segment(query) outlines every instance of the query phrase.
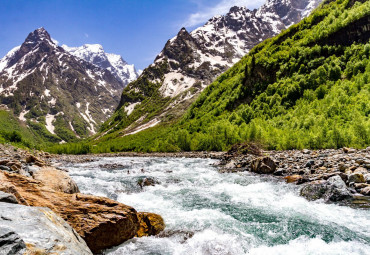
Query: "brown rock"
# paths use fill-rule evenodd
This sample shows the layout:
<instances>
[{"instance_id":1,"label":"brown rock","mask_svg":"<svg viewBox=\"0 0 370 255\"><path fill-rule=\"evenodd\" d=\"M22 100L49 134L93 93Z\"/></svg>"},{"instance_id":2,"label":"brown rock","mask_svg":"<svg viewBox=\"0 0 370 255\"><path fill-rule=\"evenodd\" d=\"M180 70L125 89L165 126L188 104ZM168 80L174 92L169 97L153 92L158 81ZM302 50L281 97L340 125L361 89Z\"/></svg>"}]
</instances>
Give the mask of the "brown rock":
<instances>
[{"instance_id":1,"label":"brown rock","mask_svg":"<svg viewBox=\"0 0 370 255\"><path fill-rule=\"evenodd\" d=\"M365 183L355 183L354 186L356 190L358 189L362 189L368 187L369 185Z\"/></svg>"},{"instance_id":2,"label":"brown rock","mask_svg":"<svg viewBox=\"0 0 370 255\"><path fill-rule=\"evenodd\" d=\"M287 176L283 178L285 179L287 183L291 183L298 182L301 178L302 180L302 176L300 175L290 175L292 176Z\"/></svg>"},{"instance_id":3,"label":"brown rock","mask_svg":"<svg viewBox=\"0 0 370 255\"><path fill-rule=\"evenodd\" d=\"M26 162L28 163L32 163L36 165L37 166L42 167L46 165L45 162L39 159L33 155L28 155L26 158Z\"/></svg>"},{"instance_id":4,"label":"brown rock","mask_svg":"<svg viewBox=\"0 0 370 255\"><path fill-rule=\"evenodd\" d=\"M348 176L348 182L351 183L351 182L358 183L364 183L366 182L364 176L362 174L358 173L354 173Z\"/></svg>"},{"instance_id":5,"label":"brown rock","mask_svg":"<svg viewBox=\"0 0 370 255\"><path fill-rule=\"evenodd\" d=\"M368 196L370 196L370 186L364 188L359 192L362 194Z\"/></svg>"},{"instance_id":6,"label":"brown rock","mask_svg":"<svg viewBox=\"0 0 370 255\"><path fill-rule=\"evenodd\" d=\"M254 159L251 163L251 168L252 172L258 173L261 174L269 174L273 173L276 169L276 163L269 157L259 157L261 158Z\"/></svg>"},{"instance_id":7,"label":"brown rock","mask_svg":"<svg viewBox=\"0 0 370 255\"><path fill-rule=\"evenodd\" d=\"M353 173L363 174L362 175L368 174L368 173L367 169L366 169L362 167L358 167Z\"/></svg>"},{"instance_id":8,"label":"brown rock","mask_svg":"<svg viewBox=\"0 0 370 255\"><path fill-rule=\"evenodd\" d=\"M356 149L344 147L343 150L344 153L355 153L356 151Z\"/></svg>"},{"instance_id":9,"label":"brown rock","mask_svg":"<svg viewBox=\"0 0 370 255\"><path fill-rule=\"evenodd\" d=\"M11 160L0 160L0 165L7 165L10 161Z\"/></svg>"},{"instance_id":10,"label":"brown rock","mask_svg":"<svg viewBox=\"0 0 370 255\"><path fill-rule=\"evenodd\" d=\"M0 190L5 192L14 194L19 202L22 204L33 206L47 207L59 215L71 225L86 242L92 252L97 253L103 249L118 245L127 240L135 236L139 228L139 222L135 209L107 198L78 194L68 194L52 190L41 182L18 174L12 174L5 172L0 172Z\"/></svg>"},{"instance_id":11,"label":"brown rock","mask_svg":"<svg viewBox=\"0 0 370 255\"><path fill-rule=\"evenodd\" d=\"M73 179L65 172L51 167L44 167L34 173L33 176L34 179L43 182L44 185L56 191L58 191L70 194L77 193L79 193L79 189L77 185Z\"/></svg>"},{"instance_id":12,"label":"brown rock","mask_svg":"<svg viewBox=\"0 0 370 255\"><path fill-rule=\"evenodd\" d=\"M136 235L138 237L148 236L152 235L156 235L158 234L165 229L165 224L163 219L160 215L152 213L143 212L139 212L137 215L140 223L140 226L138 231Z\"/></svg>"}]
</instances>

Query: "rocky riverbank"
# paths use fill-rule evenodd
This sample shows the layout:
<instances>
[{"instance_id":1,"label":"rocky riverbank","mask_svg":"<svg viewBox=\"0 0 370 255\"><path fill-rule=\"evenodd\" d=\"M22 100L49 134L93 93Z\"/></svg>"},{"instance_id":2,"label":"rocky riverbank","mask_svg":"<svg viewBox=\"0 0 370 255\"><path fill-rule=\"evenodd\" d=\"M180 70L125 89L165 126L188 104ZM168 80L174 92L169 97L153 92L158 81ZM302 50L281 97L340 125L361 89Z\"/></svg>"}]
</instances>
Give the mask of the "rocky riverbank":
<instances>
[{"instance_id":1,"label":"rocky riverbank","mask_svg":"<svg viewBox=\"0 0 370 255\"><path fill-rule=\"evenodd\" d=\"M40 152L30 152L9 146L0 145L0 249L8 254L87 254L98 253L103 250L120 244L130 238L159 234L165 227L163 219L160 215L144 212L138 212L131 207L107 198L81 194L76 184L69 176L67 172L56 168L52 164L57 159L48 153Z\"/></svg>"},{"instance_id":2,"label":"rocky riverbank","mask_svg":"<svg viewBox=\"0 0 370 255\"><path fill-rule=\"evenodd\" d=\"M169 157L212 158L220 160L218 166L220 173L230 173L244 171L273 175L285 182L301 186L300 194L309 200L323 199L330 203L334 202L357 207L370 208L370 148L359 150L348 148L336 150L319 150L263 151L256 146L240 145L234 147L227 153L213 152L162 153L145 154L137 153L102 154L96 155L51 155L45 152L21 150L10 146L0 145L0 248L10 254L38 253L43 254L91 254L119 244L131 238L158 234L165 228L161 215L137 211L131 207L107 198L81 194L77 185L62 168L65 162L89 162L101 157Z\"/></svg>"},{"instance_id":3,"label":"rocky riverbank","mask_svg":"<svg viewBox=\"0 0 370 255\"><path fill-rule=\"evenodd\" d=\"M302 150L280 151L265 151L254 148L246 148L246 145L233 146L233 148L222 156L219 166L221 172L230 172L249 171L259 174L270 174L285 180L286 182L302 186L299 194L309 200L323 199L328 202L336 202L352 206L366 208L370 208L370 147L362 150L358 150L350 148L319 150Z\"/></svg>"}]
</instances>

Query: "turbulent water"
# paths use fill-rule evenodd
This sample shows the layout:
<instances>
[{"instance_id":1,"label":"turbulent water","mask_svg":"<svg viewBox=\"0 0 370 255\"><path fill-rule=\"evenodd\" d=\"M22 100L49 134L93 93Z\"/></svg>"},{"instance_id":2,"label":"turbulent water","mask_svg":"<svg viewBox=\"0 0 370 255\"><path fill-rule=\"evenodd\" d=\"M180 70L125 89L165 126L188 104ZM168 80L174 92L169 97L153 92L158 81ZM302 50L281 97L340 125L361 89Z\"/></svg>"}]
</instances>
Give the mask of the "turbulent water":
<instances>
[{"instance_id":1,"label":"turbulent water","mask_svg":"<svg viewBox=\"0 0 370 255\"><path fill-rule=\"evenodd\" d=\"M323 203L322 201L309 202L299 196L298 186L284 183L272 177L262 177L247 172L226 174L218 172L214 164L216 160L175 158L102 158L94 162L67 165L70 173L83 193L105 196L134 207L138 211L146 211L160 214L165 219L166 231L159 237L135 238L107 252L107 254L189 254L237 254L358 254L370 254L370 211ZM137 185L138 181L148 177L154 178L159 184L142 188ZM114 169L107 169L107 165L117 164Z\"/></svg>"}]
</instances>

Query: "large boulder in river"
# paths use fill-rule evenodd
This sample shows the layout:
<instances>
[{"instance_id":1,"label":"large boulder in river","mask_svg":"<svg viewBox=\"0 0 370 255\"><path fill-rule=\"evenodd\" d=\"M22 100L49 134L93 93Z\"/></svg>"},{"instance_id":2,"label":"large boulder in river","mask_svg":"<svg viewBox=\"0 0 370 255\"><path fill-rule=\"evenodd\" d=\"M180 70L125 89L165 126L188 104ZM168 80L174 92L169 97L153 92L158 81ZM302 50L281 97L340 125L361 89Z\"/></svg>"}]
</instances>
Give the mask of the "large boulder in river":
<instances>
[{"instance_id":1,"label":"large boulder in river","mask_svg":"<svg viewBox=\"0 0 370 255\"><path fill-rule=\"evenodd\" d=\"M138 237L148 236L152 235L156 235L163 231L165 228L165 224L163 219L160 215L152 213L143 212L139 212L138 214L138 218L140 223L140 227L136 235Z\"/></svg>"},{"instance_id":2,"label":"large boulder in river","mask_svg":"<svg viewBox=\"0 0 370 255\"><path fill-rule=\"evenodd\" d=\"M33 207L4 203L0 203L0 246L1 254L53 254L57 255L68 254L74 254L89 255L93 253L90 250L83 239L76 233L74 229L59 216L47 208Z\"/></svg>"},{"instance_id":3,"label":"large boulder in river","mask_svg":"<svg viewBox=\"0 0 370 255\"><path fill-rule=\"evenodd\" d=\"M118 245L135 236L139 228L139 223L136 210L131 207L106 198L80 194L68 194L51 189L41 182L18 174L13 174L5 172L0 172L0 190L14 194L19 202L26 205L43 207L47 207L59 215L70 224L85 241L92 252L97 253L103 249Z\"/></svg>"},{"instance_id":4,"label":"large boulder in river","mask_svg":"<svg viewBox=\"0 0 370 255\"><path fill-rule=\"evenodd\" d=\"M331 177L327 180L314 181L304 185L300 192L300 195L310 200L324 199L326 201L330 201L334 202L352 198L351 192L348 189L346 185L340 176L336 174L336 176Z\"/></svg>"},{"instance_id":5,"label":"large boulder in river","mask_svg":"<svg viewBox=\"0 0 370 255\"><path fill-rule=\"evenodd\" d=\"M276 163L269 157L259 157L261 158L254 159L251 163L251 171L256 173L263 174L273 174L276 169Z\"/></svg>"},{"instance_id":6,"label":"large boulder in river","mask_svg":"<svg viewBox=\"0 0 370 255\"><path fill-rule=\"evenodd\" d=\"M77 193L79 193L79 189L77 185L73 179L64 171L58 170L54 168L50 167L42 167L37 171L33 172L33 178L36 180L43 182L45 186L49 187L54 190L70 194Z\"/></svg>"}]
</instances>

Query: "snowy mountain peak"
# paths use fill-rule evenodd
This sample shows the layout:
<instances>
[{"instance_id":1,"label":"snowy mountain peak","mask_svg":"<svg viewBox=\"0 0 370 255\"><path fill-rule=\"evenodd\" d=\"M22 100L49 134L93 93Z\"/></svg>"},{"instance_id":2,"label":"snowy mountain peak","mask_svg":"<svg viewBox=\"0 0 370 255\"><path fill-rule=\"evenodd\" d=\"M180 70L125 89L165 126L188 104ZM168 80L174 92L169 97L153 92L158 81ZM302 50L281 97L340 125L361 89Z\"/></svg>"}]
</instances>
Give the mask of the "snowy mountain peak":
<instances>
[{"instance_id":1,"label":"snowy mountain peak","mask_svg":"<svg viewBox=\"0 0 370 255\"><path fill-rule=\"evenodd\" d=\"M24 43L25 44L36 44L41 42L44 41L55 46L55 44L51 38L49 33L42 27L35 30L29 34Z\"/></svg>"},{"instance_id":2,"label":"snowy mountain peak","mask_svg":"<svg viewBox=\"0 0 370 255\"><path fill-rule=\"evenodd\" d=\"M158 110L160 114L146 123L158 123L158 119L166 120L168 113L171 117L182 112L171 109L185 109L187 104L219 75L239 60L255 46L264 40L272 37L309 14L322 0L269 0L257 10L250 10L243 6L233 6L227 14L215 16L209 19L207 23L189 33L185 28L181 28L178 34L167 42L163 49L150 66L146 68L137 81L131 83L124 89L119 107L123 107L128 116L135 111L135 107L146 98L159 95L165 100L172 100L168 107ZM138 118L133 125L145 125L145 110L141 106L140 110L144 120ZM148 106L150 113L154 107ZM131 124L128 129L132 128Z\"/></svg>"},{"instance_id":3,"label":"snowy mountain peak","mask_svg":"<svg viewBox=\"0 0 370 255\"><path fill-rule=\"evenodd\" d=\"M134 80L139 76L135 69L134 65L130 65L119 55L110 53L106 53L103 48L101 44L86 44L79 47L69 47L66 45L62 45L63 49L79 59L82 59L99 67L108 70L118 79L125 85Z\"/></svg>"},{"instance_id":4,"label":"snowy mountain peak","mask_svg":"<svg viewBox=\"0 0 370 255\"><path fill-rule=\"evenodd\" d=\"M123 88L123 83L107 70L75 57L67 52L54 41L44 28L39 28L29 34L22 45L14 48L4 57L0 61L0 103L8 106L21 121L30 121L29 128L36 125L40 127L44 126L51 134L55 134L64 140L73 139L73 134L81 137L95 132L99 124L108 118L117 104ZM93 49L98 48L93 45Z\"/></svg>"}]
</instances>

